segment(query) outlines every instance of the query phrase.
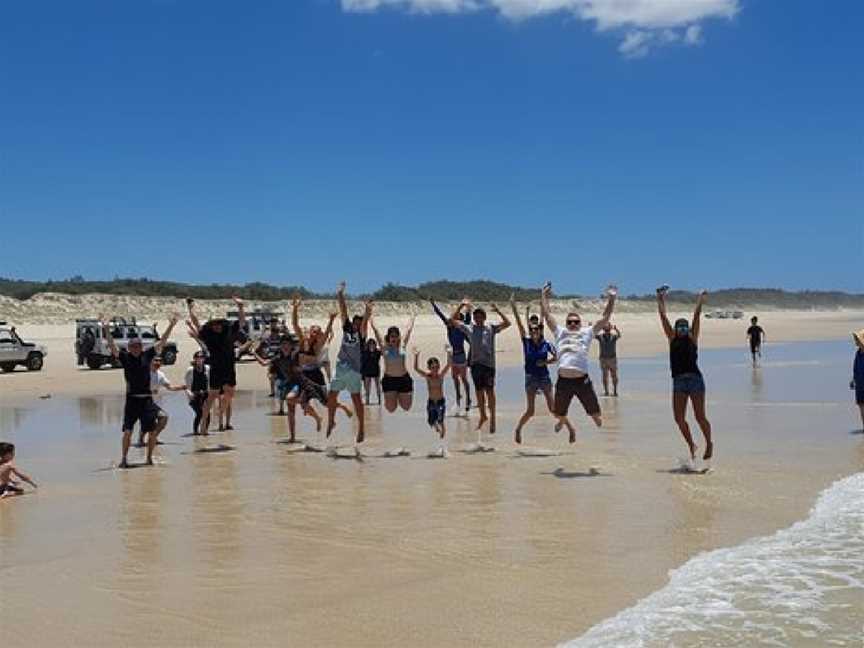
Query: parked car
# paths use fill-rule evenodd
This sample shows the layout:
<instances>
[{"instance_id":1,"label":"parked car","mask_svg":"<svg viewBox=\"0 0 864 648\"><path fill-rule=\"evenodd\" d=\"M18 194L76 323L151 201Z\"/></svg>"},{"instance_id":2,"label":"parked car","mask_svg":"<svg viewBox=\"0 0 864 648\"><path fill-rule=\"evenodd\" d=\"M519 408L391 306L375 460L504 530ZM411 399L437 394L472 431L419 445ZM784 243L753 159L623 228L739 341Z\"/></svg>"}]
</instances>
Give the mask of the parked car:
<instances>
[{"instance_id":1,"label":"parked car","mask_svg":"<svg viewBox=\"0 0 864 648\"><path fill-rule=\"evenodd\" d=\"M241 348L250 340L256 343L251 348L260 348L258 344L267 338L272 326L278 327L280 323L280 318L284 316L284 313L257 308L253 311L246 314L246 324L237 342L236 356L238 361L246 354L251 354L251 350L242 351ZM227 314L227 319L231 324L239 319L239 312L230 310ZM270 344L263 349L267 356L271 355Z\"/></svg>"},{"instance_id":2,"label":"parked car","mask_svg":"<svg viewBox=\"0 0 864 648\"><path fill-rule=\"evenodd\" d=\"M15 326L9 326L4 322L0 322L0 368L4 372L11 372L19 365L24 367L29 371L39 371L43 368L44 358L47 354L45 347L37 344L24 341L17 332Z\"/></svg>"},{"instance_id":3,"label":"parked car","mask_svg":"<svg viewBox=\"0 0 864 648\"><path fill-rule=\"evenodd\" d=\"M112 355L107 341L104 337L100 321L93 319L77 319L76 324L76 335L75 350L78 366L86 365L91 369L99 369L108 363L113 367L120 367ZM155 325L139 324L134 320L128 321L122 318L114 318L109 323L110 333L118 349L127 349L131 338L141 338L144 350L151 348L161 339ZM172 365L177 361L178 347L175 342L167 341L161 353L164 365Z\"/></svg>"}]
</instances>

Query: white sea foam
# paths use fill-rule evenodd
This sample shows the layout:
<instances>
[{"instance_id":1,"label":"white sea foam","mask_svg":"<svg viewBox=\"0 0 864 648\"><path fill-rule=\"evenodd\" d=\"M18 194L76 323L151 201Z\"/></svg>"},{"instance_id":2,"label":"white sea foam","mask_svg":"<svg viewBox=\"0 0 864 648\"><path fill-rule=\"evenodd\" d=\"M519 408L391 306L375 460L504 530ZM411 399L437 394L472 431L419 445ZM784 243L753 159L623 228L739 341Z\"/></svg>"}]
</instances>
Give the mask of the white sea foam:
<instances>
[{"instance_id":1,"label":"white sea foam","mask_svg":"<svg viewBox=\"0 0 864 648\"><path fill-rule=\"evenodd\" d=\"M864 472L835 483L822 493L808 518L772 535L748 541L738 546L701 554L671 572L668 585L566 644L567 648L669 646L782 646L819 645L861 646L864 633Z\"/></svg>"}]
</instances>

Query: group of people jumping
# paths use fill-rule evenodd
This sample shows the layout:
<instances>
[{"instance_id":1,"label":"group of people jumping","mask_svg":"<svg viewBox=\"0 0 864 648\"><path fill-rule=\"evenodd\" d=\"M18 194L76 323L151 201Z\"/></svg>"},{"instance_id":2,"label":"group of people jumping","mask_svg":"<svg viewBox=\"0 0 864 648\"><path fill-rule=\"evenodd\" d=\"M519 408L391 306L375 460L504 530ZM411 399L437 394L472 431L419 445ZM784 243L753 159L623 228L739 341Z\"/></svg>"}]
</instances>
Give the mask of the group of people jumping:
<instances>
[{"instance_id":1,"label":"group of people jumping","mask_svg":"<svg viewBox=\"0 0 864 648\"><path fill-rule=\"evenodd\" d=\"M153 347L145 351L140 338L131 338L126 349L117 348L105 316L99 319L111 353L123 369L126 388L122 427L122 456L118 468L128 468L127 458L136 424L141 427L137 446L146 447L146 463L151 465L160 434L167 424L169 415L159 406L162 391L184 391L193 412L192 435L208 435L215 407L220 431L231 430L232 404L236 387L238 349L250 352L268 371L279 414L288 416L289 441L296 440L296 408L313 419L319 432L325 421L313 405L316 401L326 409L326 437L335 429L337 412L357 419L356 444L365 440L365 411L374 385L378 401L388 413L412 409L414 386L409 370L408 349L416 320L412 317L403 332L391 325L382 336L374 322L374 303L366 300L360 313L349 315L344 282L337 289L338 312L331 313L325 326L300 326L300 296L292 300L291 327L274 323L266 339L256 345L245 336L246 320L244 301L235 297L239 315L236 321L217 318L201 323L193 299L187 299L189 335L200 345L187 369L183 385L173 385L162 372L160 354L180 318L177 314L170 316L168 327ZM617 344L623 333L611 320L617 299L617 287L606 288L604 309L598 321L585 324L577 311L567 312L562 326L550 310L551 282L540 290L540 314L526 312L524 324L512 295L510 307L522 346L526 406L514 429L514 442L522 445L524 425L535 415L537 394L542 394L557 433L567 428L570 444L576 441L576 429L568 415L573 398L578 399L587 416L599 427L603 424L600 402L589 374L589 348L597 339L604 396L618 397ZM486 311L465 298L447 315L432 298L431 307L446 329L446 361L430 356L422 369L419 350L413 349L412 370L427 382L427 424L444 440L447 405L444 382L449 373L455 388L457 414L467 417L472 405L472 382L479 416L477 429L496 433L496 337L512 326L511 320L493 303L490 308L500 321L489 324ZM691 319L669 320L666 305L667 285L656 289L658 316L668 343L672 386L672 414L694 462L699 451L686 417L690 406L704 441L703 461L713 458L712 426L706 414L706 385L698 363L698 346L706 291L700 292ZM37 485L14 465L15 445L0 442L0 498L22 492L14 479ZM851 384L864 426L864 332L853 333L856 350ZM754 368L761 356L766 333L754 316L746 333ZM338 316L342 330L335 370L331 375L328 348ZM342 391L350 393L353 410L338 401ZM557 364L554 385L550 367Z\"/></svg>"},{"instance_id":2,"label":"group of people jumping","mask_svg":"<svg viewBox=\"0 0 864 648\"><path fill-rule=\"evenodd\" d=\"M493 303L489 309L499 320L489 324L486 310L464 299L448 315L430 298L433 311L446 328L446 359L428 357L423 368L419 351L413 348L413 362L409 362L409 346L416 319L412 317L403 331L393 325L382 334L374 321L374 302L366 301L358 314L349 314L344 281L337 289L338 312L331 313L325 325L300 326L302 300L297 296L292 300L291 327L273 328L267 337L275 351L262 344L250 350L256 361L267 368L279 414L287 416L290 443L296 440L297 410L312 418L319 432L325 425L328 439L336 428L338 412L357 420L355 444L365 441L365 411L374 385L379 402L388 413L412 410L414 385L410 369L427 383L427 423L442 440L446 436L447 404L443 380L450 374L455 389L457 413L467 416L474 401L479 414L477 429L496 434L496 339L514 323ZM246 317L244 301L234 298L239 313L236 322L218 318L201 323L192 298L187 300L189 335L201 345L186 373L183 385L172 385L161 372L159 354L180 318L173 314L163 337L145 352L139 339L131 339L127 349L117 349L104 317L100 319L112 354L123 368L127 387L124 411L121 468L128 466L127 457L135 425L140 424L139 444L147 449L146 462L151 465L160 432L166 427L167 415L159 405L160 391L185 391L194 415L192 435L208 435L215 406L218 412L219 430L231 430L232 403L237 383L237 348L252 344L244 336ZM512 296L509 304L523 350L526 406L514 429L514 442L522 445L524 425L536 414L535 400L540 393L555 420L554 431L567 430L570 444L576 442L576 429L568 414L574 397L598 427L603 425L600 402L589 374L589 348L597 339L605 396L618 397L617 343L623 333L611 321L617 298L617 288L609 285L604 294L606 304L598 321L586 324L578 312L569 312L560 324L549 306L552 288L548 282L540 291L540 314L527 313L524 323ZM691 321L682 318L671 324L667 318L664 287L657 291L658 312L669 344L674 418L694 460L698 451L685 416L690 404L705 441L704 460L713 456L712 430L705 411L705 385L697 361L701 311L706 293L701 293ZM333 376L325 375L325 360L337 317L341 323L341 337ZM353 408L338 402L342 391L349 393ZM314 406L316 402L326 410L326 421ZM558 365L554 385L550 366Z\"/></svg>"}]
</instances>

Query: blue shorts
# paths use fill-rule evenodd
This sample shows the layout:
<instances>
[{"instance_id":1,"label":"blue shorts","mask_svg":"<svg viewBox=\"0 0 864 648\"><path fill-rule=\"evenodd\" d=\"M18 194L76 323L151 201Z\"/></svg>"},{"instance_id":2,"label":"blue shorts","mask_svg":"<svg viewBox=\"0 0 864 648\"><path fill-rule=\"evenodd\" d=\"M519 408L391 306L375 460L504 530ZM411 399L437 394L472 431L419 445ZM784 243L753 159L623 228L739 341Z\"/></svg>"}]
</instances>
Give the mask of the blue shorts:
<instances>
[{"instance_id":1,"label":"blue shorts","mask_svg":"<svg viewBox=\"0 0 864 648\"><path fill-rule=\"evenodd\" d=\"M427 421L430 426L434 426L437 424L443 424L446 412L446 399L436 400L430 400L427 401Z\"/></svg>"},{"instance_id":2,"label":"blue shorts","mask_svg":"<svg viewBox=\"0 0 864 648\"><path fill-rule=\"evenodd\" d=\"M278 400L285 400L290 395L298 396L300 390L300 384L295 380L290 380L282 378L276 378L275 383L275 389Z\"/></svg>"},{"instance_id":3,"label":"blue shorts","mask_svg":"<svg viewBox=\"0 0 864 648\"><path fill-rule=\"evenodd\" d=\"M673 378L673 393L682 393L690 395L695 394L705 394L706 388L702 374L692 373L688 373L677 376Z\"/></svg>"},{"instance_id":4,"label":"blue shorts","mask_svg":"<svg viewBox=\"0 0 864 648\"><path fill-rule=\"evenodd\" d=\"M337 364L335 372L329 387L330 392L334 392L347 391L351 394L360 394L362 390L362 376L360 372L355 371L348 366L343 364Z\"/></svg>"},{"instance_id":5,"label":"blue shorts","mask_svg":"<svg viewBox=\"0 0 864 648\"><path fill-rule=\"evenodd\" d=\"M552 383L549 375L541 375L525 374L525 386L526 392L532 393L543 392L547 389L552 389Z\"/></svg>"},{"instance_id":6,"label":"blue shorts","mask_svg":"<svg viewBox=\"0 0 864 648\"><path fill-rule=\"evenodd\" d=\"M860 387L856 385L855 395L856 399L856 403L859 405L864 405L864 386L860 386Z\"/></svg>"}]
</instances>

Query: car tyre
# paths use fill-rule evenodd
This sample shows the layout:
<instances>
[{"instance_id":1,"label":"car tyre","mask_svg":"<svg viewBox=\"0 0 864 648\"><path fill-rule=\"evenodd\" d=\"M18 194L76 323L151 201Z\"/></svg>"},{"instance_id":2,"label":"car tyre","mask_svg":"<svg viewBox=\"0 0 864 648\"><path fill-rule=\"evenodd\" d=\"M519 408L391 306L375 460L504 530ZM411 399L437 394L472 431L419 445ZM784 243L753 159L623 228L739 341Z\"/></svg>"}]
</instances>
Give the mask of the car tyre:
<instances>
[{"instance_id":1,"label":"car tyre","mask_svg":"<svg viewBox=\"0 0 864 648\"><path fill-rule=\"evenodd\" d=\"M41 353L35 352L28 355L26 366L29 371L40 371L43 366L43 356Z\"/></svg>"}]
</instances>

